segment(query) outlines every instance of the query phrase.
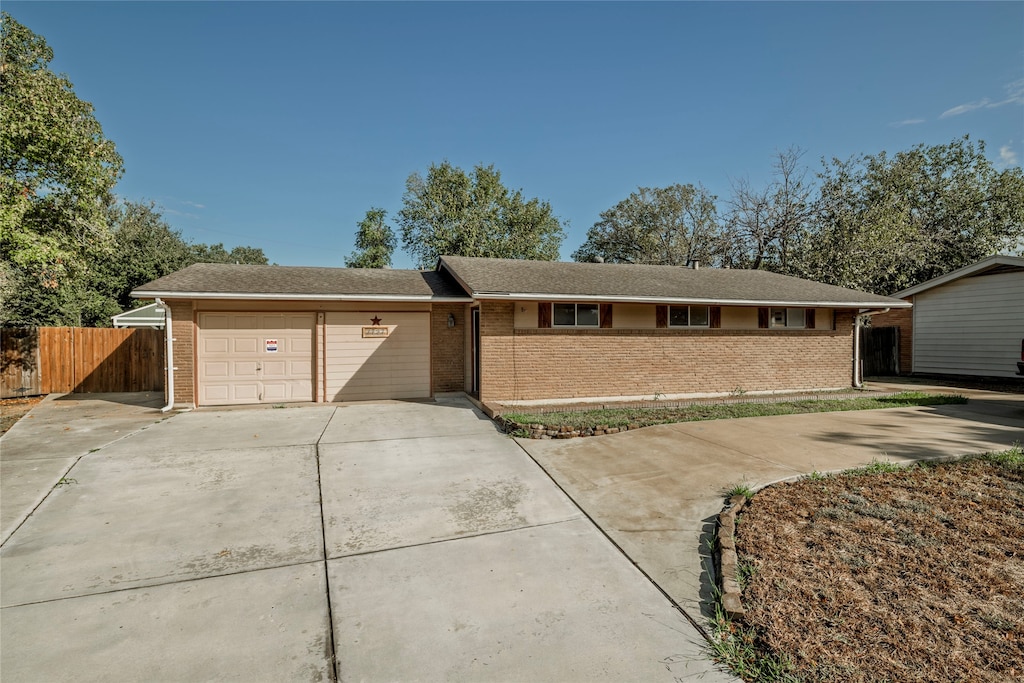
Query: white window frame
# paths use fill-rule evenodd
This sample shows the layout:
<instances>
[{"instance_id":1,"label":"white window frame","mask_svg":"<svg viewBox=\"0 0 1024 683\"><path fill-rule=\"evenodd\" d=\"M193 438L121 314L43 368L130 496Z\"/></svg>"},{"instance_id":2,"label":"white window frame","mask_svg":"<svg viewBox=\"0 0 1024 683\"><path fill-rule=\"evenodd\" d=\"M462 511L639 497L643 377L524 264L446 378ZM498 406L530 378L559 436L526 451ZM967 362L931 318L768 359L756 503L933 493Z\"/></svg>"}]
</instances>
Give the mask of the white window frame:
<instances>
[{"instance_id":1,"label":"white window frame","mask_svg":"<svg viewBox=\"0 0 1024 683\"><path fill-rule=\"evenodd\" d=\"M594 303L581 303L557 302L552 304L551 317L552 327L567 328L579 327L580 328L600 328L600 304ZM569 305L573 306L573 324L556 323L555 306L567 306ZM579 324L579 306L593 307L596 313L596 319L594 323Z\"/></svg>"},{"instance_id":2,"label":"white window frame","mask_svg":"<svg viewBox=\"0 0 1024 683\"><path fill-rule=\"evenodd\" d=\"M806 312L804 308L793 308L771 307L769 313L769 327L775 329L781 329L785 328L792 329L806 329ZM799 314L799 324L795 324L795 322L790 319L796 316L797 311ZM777 316L781 315L781 323L777 322Z\"/></svg>"},{"instance_id":3,"label":"white window frame","mask_svg":"<svg viewBox=\"0 0 1024 683\"><path fill-rule=\"evenodd\" d=\"M669 327L680 328L710 328L710 306L670 305L668 312L668 321ZM672 309L685 308L687 308L687 319L688 323L686 325L672 324ZM705 309L707 323L699 325L692 324L692 309L701 308Z\"/></svg>"}]
</instances>

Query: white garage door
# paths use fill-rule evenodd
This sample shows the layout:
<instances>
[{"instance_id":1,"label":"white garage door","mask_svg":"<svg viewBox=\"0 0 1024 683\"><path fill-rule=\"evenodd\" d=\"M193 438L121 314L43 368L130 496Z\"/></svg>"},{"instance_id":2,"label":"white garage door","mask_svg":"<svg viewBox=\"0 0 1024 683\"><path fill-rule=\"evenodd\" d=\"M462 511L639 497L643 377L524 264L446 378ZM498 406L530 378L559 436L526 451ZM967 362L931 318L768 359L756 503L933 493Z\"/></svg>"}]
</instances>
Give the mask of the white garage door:
<instances>
[{"instance_id":1,"label":"white garage door","mask_svg":"<svg viewBox=\"0 0 1024 683\"><path fill-rule=\"evenodd\" d=\"M326 373L326 400L333 401L416 398L430 397L430 313L326 313L326 336L325 351ZM375 326L374 317L380 322Z\"/></svg>"},{"instance_id":2,"label":"white garage door","mask_svg":"<svg viewBox=\"0 0 1024 683\"><path fill-rule=\"evenodd\" d=\"M200 405L218 405L312 401L313 344L314 314L262 313L201 313L199 317L198 350L198 389Z\"/></svg>"}]
</instances>

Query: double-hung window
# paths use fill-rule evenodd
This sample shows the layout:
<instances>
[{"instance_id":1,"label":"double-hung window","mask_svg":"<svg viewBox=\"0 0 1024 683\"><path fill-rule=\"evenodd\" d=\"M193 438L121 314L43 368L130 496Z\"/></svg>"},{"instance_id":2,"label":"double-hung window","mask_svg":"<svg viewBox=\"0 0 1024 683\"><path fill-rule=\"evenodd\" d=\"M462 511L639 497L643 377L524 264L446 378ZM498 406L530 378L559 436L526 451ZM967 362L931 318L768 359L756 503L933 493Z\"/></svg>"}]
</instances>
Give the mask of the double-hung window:
<instances>
[{"instance_id":1,"label":"double-hung window","mask_svg":"<svg viewBox=\"0 0 1024 683\"><path fill-rule=\"evenodd\" d=\"M709 327L709 306L680 306L674 305L669 307L669 327Z\"/></svg>"},{"instance_id":2,"label":"double-hung window","mask_svg":"<svg viewBox=\"0 0 1024 683\"><path fill-rule=\"evenodd\" d=\"M599 327L600 318L599 313L599 305L595 303L555 303L552 305L553 311L553 325L557 327Z\"/></svg>"},{"instance_id":3,"label":"double-hung window","mask_svg":"<svg viewBox=\"0 0 1024 683\"><path fill-rule=\"evenodd\" d=\"M806 313L804 308L771 308L770 319L770 326L773 328L805 328L806 324Z\"/></svg>"}]
</instances>

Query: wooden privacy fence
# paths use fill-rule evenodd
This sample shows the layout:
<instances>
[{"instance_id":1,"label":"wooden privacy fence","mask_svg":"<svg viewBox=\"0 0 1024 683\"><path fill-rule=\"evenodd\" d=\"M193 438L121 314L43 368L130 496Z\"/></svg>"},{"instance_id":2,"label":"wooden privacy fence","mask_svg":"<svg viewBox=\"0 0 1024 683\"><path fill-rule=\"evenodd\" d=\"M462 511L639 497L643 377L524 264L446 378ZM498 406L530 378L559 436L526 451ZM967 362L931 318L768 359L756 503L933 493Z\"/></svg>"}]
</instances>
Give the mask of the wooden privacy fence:
<instances>
[{"instance_id":1,"label":"wooden privacy fence","mask_svg":"<svg viewBox=\"0 0 1024 683\"><path fill-rule=\"evenodd\" d=\"M163 330L141 329L42 327L38 328L3 328L1 341L3 358L0 370L0 398L71 392L76 393L162 391L164 386L164 334Z\"/></svg>"},{"instance_id":2,"label":"wooden privacy fence","mask_svg":"<svg viewBox=\"0 0 1024 683\"><path fill-rule=\"evenodd\" d=\"M896 375L900 372L899 363L900 328L895 327L862 328L861 343L861 353L863 361L863 376L887 376Z\"/></svg>"}]
</instances>

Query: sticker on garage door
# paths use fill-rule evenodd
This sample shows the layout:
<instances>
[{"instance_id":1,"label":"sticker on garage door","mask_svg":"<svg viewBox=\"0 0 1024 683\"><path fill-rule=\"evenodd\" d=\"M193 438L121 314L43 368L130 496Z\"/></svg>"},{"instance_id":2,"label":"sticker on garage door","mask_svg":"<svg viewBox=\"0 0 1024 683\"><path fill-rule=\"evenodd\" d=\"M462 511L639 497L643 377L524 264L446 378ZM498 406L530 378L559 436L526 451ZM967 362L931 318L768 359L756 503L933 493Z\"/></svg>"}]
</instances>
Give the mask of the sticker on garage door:
<instances>
[{"instance_id":1,"label":"sticker on garage door","mask_svg":"<svg viewBox=\"0 0 1024 683\"><path fill-rule=\"evenodd\" d=\"M277 339L265 339L265 351L268 353L276 353L278 350L278 343Z\"/></svg>"}]
</instances>

